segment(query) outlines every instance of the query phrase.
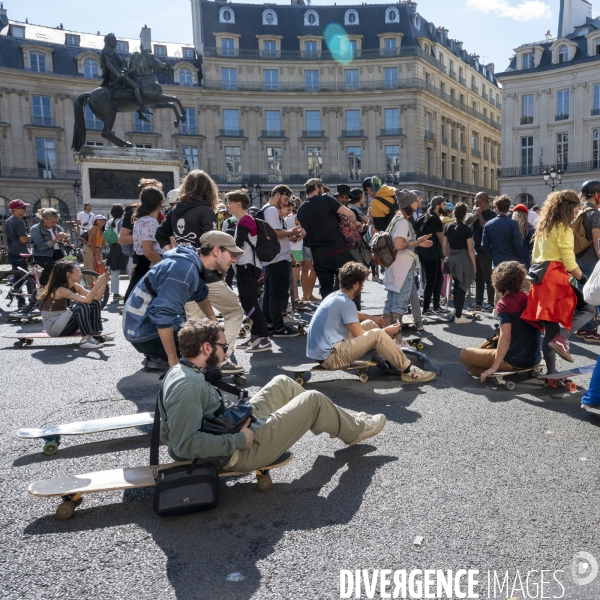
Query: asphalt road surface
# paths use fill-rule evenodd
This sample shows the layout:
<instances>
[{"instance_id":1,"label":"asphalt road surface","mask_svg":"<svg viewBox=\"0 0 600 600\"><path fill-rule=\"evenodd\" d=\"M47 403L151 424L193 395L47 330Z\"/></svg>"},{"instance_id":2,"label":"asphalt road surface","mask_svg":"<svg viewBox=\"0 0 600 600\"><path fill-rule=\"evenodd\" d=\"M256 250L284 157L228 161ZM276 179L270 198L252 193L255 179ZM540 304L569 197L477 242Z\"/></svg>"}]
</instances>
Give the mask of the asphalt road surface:
<instances>
[{"instance_id":1,"label":"asphalt road surface","mask_svg":"<svg viewBox=\"0 0 600 600\"><path fill-rule=\"evenodd\" d=\"M388 423L382 434L364 444L347 448L338 440L308 434L292 448L295 456L290 465L272 472L274 487L267 493L258 492L253 475L223 480L220 506L211 512L161 519L152 512L152 489L87 495L71 520L62 523L53 516L59 501L29 496L26 486L37 480L149 463L149 427L64 438L54 457L43 456L41 440L19 440L16 429L153 411L159 377L143 371L140 356L123 340L116 304L106 312L105 330L117 332L115 341L98 351L85 351L63 340L39 341L25 348L13 348L13 340L0 338L2 445L0 460L2 597L19 599L82 598L205 599L332 599L347 596L349 583L356 584L356 570L365 570L368 583L388 568L392 583L415 570L476 570L478 598L564 598L580 600L600 599L600 576L587 585L577 585L596 572L600 554L598 473L600 428L579 408L581 394L543 388L542 381L521 378L514 392L472 379L458 360L459 349L478 344L491 333L492 320L467 325L441 324L428 327L434 335L424 351L443 368L442 376L425 385L406 384L373 368L366 384L349 373L318 374L305 386L324 392L343 407L387 415ZM275 341L276 352L236 356L250 370L248 384L253 392L279 372L277 365L304 360L305 337ZM381 314L385 294L381 285L368 282L363 297L366 313ZM576 366L596 363L597 346L574 343ZM42 330L42 325L1 324L0 334ZM378 579L372 596L361 583L360 593L350 590L351 597L385 597ZM419 574L412 572L413 597L446 597L419 592ZM340 571L347 570L344 587L340 588ZM576 380L585 390L589 375ZM458 588L466 592L467 575Z\"/></svg>"}]
</instances>

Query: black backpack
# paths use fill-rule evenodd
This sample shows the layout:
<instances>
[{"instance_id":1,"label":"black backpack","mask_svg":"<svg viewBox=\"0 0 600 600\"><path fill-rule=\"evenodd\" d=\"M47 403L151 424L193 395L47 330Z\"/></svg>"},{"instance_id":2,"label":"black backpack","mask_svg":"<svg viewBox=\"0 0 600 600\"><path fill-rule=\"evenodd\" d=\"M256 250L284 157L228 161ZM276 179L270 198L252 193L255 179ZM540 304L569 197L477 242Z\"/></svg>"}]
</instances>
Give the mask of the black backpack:
<instances>
[{"instance_id":1,"label":"black backpack","mask_svg":"<svg viewBox=\"0 0 600 600\"><path fill-rule=\"evenodd\" d=\"M392 203L382 197L376 196L376 199L389 208L387 215L385 216L386 228L390 224L399 209L399 206L396 201Z\"/></svg>"},{"instance_id":2,"label":"black backpack","mask_svg":"<svg viewBox=\"0 0 600 600\"><path fill-rule=\"evenodd\" d=\"M264 212L261 210L255 212L253 217L256 223L257 229L257 241L255 246L250 242L248 242L256 257L263 263L273 261L281 250L281 246L275 230L264 219Z\"/></svg>"}]
</instances>

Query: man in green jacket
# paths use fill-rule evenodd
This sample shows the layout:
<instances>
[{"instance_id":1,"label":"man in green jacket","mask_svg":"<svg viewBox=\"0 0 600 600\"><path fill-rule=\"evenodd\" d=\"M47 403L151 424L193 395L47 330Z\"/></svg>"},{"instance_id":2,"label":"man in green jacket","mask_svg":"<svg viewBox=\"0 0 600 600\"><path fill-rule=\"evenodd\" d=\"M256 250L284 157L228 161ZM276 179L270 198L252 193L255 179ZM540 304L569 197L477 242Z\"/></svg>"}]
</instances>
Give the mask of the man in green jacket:
<instances>
[{"instance_id":1,"label":"man in green jacket","mask_svg":"<svg viewBox=\"0 0 600 600\"><path fill-rule=\"evenodd\" d=\"M208 462L216 460L228 470L248 472L269 465L285 452L309 430L315 435L327 433L349 445L354 445L379 433L386 424L386 417L382 414L371 416L364 413L354 413L337 406L323 394L314 390L306 391L290 378L282 375L275 377L250 400L257 421L250 425L248 421L239 433L218 436L200 431L203 417L211 417L220 406L220 395L216 388L206 381L203 371L209 367L220 366L227 356L228 347L222 325L208 320L191 319L180 329L178 336L183 361L168 372L163 383L163 404L161 408L161 439L174 460L187 460L197 458Z\"/></svg>"}]
</instances>

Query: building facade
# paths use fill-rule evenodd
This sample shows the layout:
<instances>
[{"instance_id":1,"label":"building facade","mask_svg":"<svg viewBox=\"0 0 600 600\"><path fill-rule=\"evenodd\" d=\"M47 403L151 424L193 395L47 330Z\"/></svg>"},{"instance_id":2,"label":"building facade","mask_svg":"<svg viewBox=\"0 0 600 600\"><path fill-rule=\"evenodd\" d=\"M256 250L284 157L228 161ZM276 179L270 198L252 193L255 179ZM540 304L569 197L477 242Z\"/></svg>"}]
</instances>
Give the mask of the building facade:
<instances>
[{"instance_id":1,"label":"building facade","mask_svg":"<svg viewBox=\"0 0 600 600\"><path fill-rule=\"evenodd\" d=\"M249 5L193 0L194 46L149 41L149 29L142 30L142 40L170 69L158 78L166 93L178 96L187 110L188 121L176 130L170 110L154 110L151 123L140 122L135 113L119 114L113 131L138 147L176 150L185 161L182 174L189 168L204 168L216 179L222 192L245 185L261 185L263 192L281 181L297 189L308 177L319 176L329 183L358 184L365 176L377 174L385 181L423 190L429 197L442 193L452 201L471 200L480 189L495 190L501 158L501 101L492 65L485 66L462 48L462 43L448 38L448 31L422 19L414 2L363 6ZM81 177L70 147L73 130L73 98L97 86L101 77L99 56L105 37L9 20L3 8L0 12L0 210L16 196L34 204L59 205L65 214L75 214L73 182ZM89 145L109 145L100 136L101 124L89 111L86 115ZM140 40L118 38L118 51L126 61L140 44Z\"/></svg>"},{"instance_id":2,"label":"building facade","mask_svg":"<svg viewBox=\"0 0 600 600\"><path fill-rule=\"evenodd\" d=\"M554 39L549 33L543 41L523 45L516 49L508 70L496 75L503 87L503 162L499 180L500 191L510 196L514 202L522 202L529 206L540 205L551 191L544 181L544 172L562 171L562 184L559 189L572 189L578 191L585 180L600 178L600 65L600 19L591 19L591 6L584 0L562 0L559 27L562 36Z\"/></svg>"}]
</instances>

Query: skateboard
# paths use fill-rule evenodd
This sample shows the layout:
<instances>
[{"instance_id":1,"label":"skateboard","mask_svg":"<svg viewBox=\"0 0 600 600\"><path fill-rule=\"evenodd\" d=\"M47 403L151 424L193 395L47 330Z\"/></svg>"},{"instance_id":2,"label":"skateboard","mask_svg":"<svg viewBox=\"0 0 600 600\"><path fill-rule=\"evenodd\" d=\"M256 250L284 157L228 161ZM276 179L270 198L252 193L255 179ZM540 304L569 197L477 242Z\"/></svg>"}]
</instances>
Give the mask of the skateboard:
<instances>
[{"instance_id":1,"label":"skateboard","mask_svg":"<svg viewBox=\"0 0 600 600\"><path fill-rule=\"evenodd\" d=\"M540 376L545 367L545 363L541 363L528 369L523 369L512 371L498 371L492 375L490 379L498 386L504 386L507 390L512 391L516 388L516 383L511 380L507 380L506 377L518 374L526 373L531 378Z\"/></svg>"},{"instance_id":2,"label":"skateboard","mask_svg":"<svg viewBox=\"0 0 600 600\"><path fill-rule=\"evenodd\" d=\"M553 374L539 375L538 378L544 380L546 386L555 389L563 385L569 392L574 392L578 390L578 385L569 378L584 374L592 373L595 367L595 364L582 367L579 367Z\"/></svg>"},{"instance_id":3,"label":"skateboard","mask_svg":"<svg viewBox=\"0 0 600 600\"><path fill-rule=\"evenodd\" d=\"M24 439L42 439L44 443L43 454L50 456L57 453L60 443L61 435L82 435L94 433L154 424L154 412L147 412L107 418L89 421L77 422L40 428L24 428L17 431L17 437Z\"/></svg>"},{"instance_id":4,"label":"skateboard","mask_svg":"<svg viewBox=\"0 0 600 600\"><path fill-rule=\"evenodd\" d=\"M432 315L423 315L422 319L424 324L428 324L447 323L453 321L453 317L449 316L441 315L430 316Z\"/></svg>"},{"instance_id":5,"label":"skateboard","mask_svg":"<svg viewBox=\"0 0 600 600\"><path fill-rule=\"evenodd\" d=\"M13 345L15 347L22 347L26 345L31 346L36 339L62 339L64 340L82 338L81 334L77 333L65 336L52 337L44 331L42 332L14 334L6 334L1 337L14 339L17 338ZM91 337L98 338L114 334L114 332L102 332L102 334L93 336Z\"/></svg>"},{"instance_id":6,"label":"skateboard","mask_svg":"<svg viewBox=\"0 0 600 600\"><path fill-rule=\"evenodd\" d=\"M5 321L8 323L18 323L25 324L36 323L41 321L41 313L38 312L34 313L29 313L25 314L16 312L18 313L14 313L5 315Z\"/></svg>"},{"instance_id":7,"label":"skateboard","mask_svg":"<svg viewBox=\"0 0 600 600\"><path fill-rule=\"evenodd\" d=\"M314 372L335 372L331 370L325 369L318 363L307 363L293 366L279 366L280 370L293 373L294 380L300 385L302 385L309 380L310 374ZM351 366L336 370L347 371L356 371L360 381L364 383L368 381L368 369L378 365L373 361L355 361Z\"/></svg>"},{"instance_id":8,"label":"skateboard","mask_svg":"<svg viewBox=\"0 0 600 600\"><path fill-rule=\"evenodd\" d=\"M419 350L423 350L425 346L422 342L422 340L432 337L432 334L427 332L421 332L417 334L402 335L402 340L407 342L411 346Z\"/></svg>"},{"instance_id":9,"label":"skateboard","mask_svg":"<svg viewBox=\"0 0 600 600\"><path fill-rule=\"evenodd\" d=\"M582 408L593 415L596 420L600 415L600 409L594 407L589 405L583 405L582 403Z\"/></svg>"},{"instance_id":10,"label":"skateboard","mask_svg":"<svg viewBox=\"0 0 600 600\"><path fill-rule=\"evenodd\" d=\"M286 320L289 318L285 317L284 320L284 325L297 328L299 333L302 335L306 335L306 327L310 322L298 319Z\"/></svg>"},{"instance_id":11,"label":"skateboard","mask_svg":"<svg viewBox=\"0 0 600 600\"><path fill-rule=\"evenodd\" d=\"M81 504L84 494L106 492L155 486L155 477L160 470L176 466L192 464L190 460L154 466L142 466L117 469L83 474L74 476L38 481L29 485L28 492L32 495L45 498L60 497L63 501L58 507L55 514L59 520L66 521L72 517L76 508ZM272 480L269 474L270 470L284 466L291 461L293 454L288 451L271 464L256 471L258 491L266 492L272 488ZM219 468L219 477L229 477L245 475L249 472L231 471L225 471Z\"/></svg>"}]
</instances>

